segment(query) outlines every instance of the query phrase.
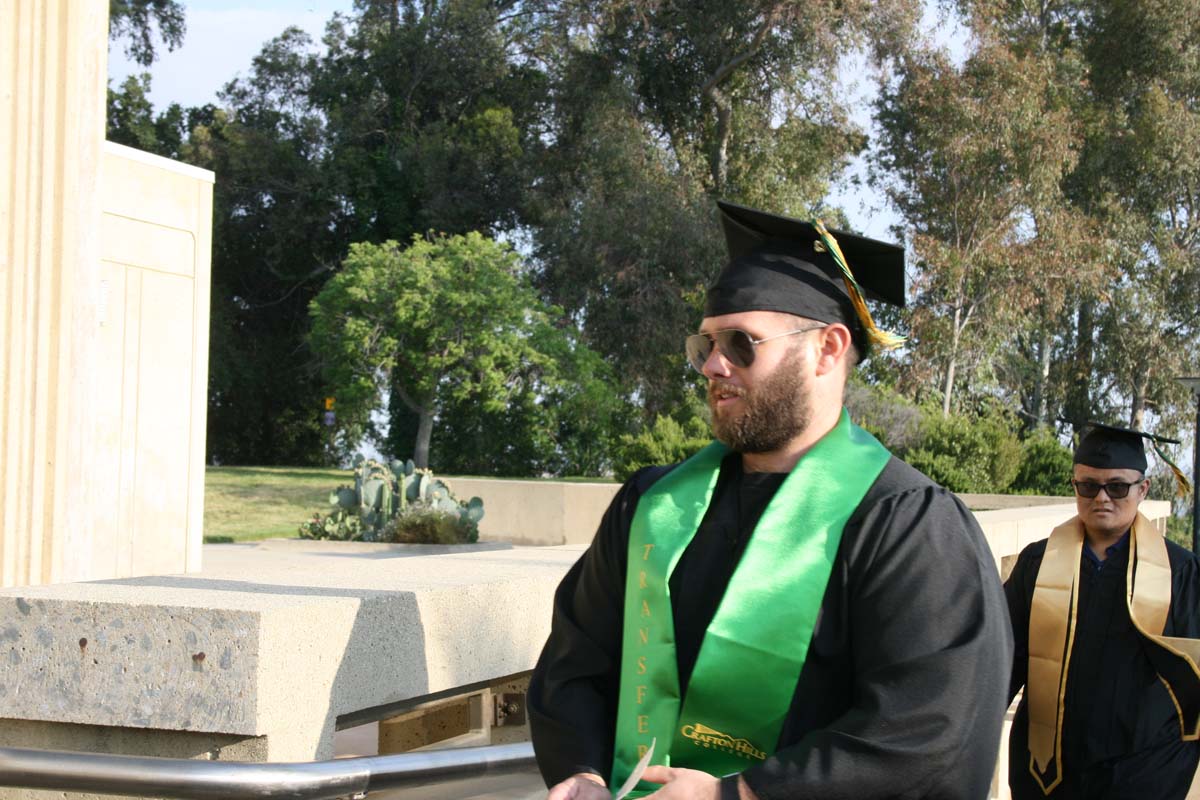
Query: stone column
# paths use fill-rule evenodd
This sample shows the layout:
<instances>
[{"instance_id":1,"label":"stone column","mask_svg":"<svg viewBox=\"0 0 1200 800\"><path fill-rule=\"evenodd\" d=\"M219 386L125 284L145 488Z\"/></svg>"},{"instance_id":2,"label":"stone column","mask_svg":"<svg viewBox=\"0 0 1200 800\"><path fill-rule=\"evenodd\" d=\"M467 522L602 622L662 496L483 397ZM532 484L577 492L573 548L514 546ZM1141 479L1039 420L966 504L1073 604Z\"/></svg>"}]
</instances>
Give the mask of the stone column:
<instances>
[{"instance_id":1,"label":"stone column","mask_svg":"<svg viewBox=\"0 0 1200 800\"><path fill-rule=\"evenodd\" d=\"M95 350L98 294L101 148L104 139L108 0L0 0L0 585L12 586L92 578L91 533L93 506L88 477L95 468L88 409L96 388Z\"/></svg>"}]
</instances>

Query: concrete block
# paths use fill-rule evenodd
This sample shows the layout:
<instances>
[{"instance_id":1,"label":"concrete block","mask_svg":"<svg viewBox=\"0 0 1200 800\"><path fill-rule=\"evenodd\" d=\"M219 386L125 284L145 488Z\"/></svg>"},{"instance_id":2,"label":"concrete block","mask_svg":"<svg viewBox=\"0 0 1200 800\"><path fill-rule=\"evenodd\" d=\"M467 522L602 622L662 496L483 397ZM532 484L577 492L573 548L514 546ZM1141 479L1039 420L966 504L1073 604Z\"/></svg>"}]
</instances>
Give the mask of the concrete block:
<instances>
[{"instance_id":1,"label":"concrete block","mask_svg":"<svg viewBox=\"0 0 1200 800\"><path fill-rule=\"evenodd\" d=\"M177 731L263 739L261 757L274 762L331 757L337 717L531 670L548 633L552 595L563 574L582 552L581 546L531 549L492 544L455 547L280 541L207 547L203 573L0 590L0 720L0 734L17 720L59 723L66 729L88 726Z\"/></svg>"}]
</instances>

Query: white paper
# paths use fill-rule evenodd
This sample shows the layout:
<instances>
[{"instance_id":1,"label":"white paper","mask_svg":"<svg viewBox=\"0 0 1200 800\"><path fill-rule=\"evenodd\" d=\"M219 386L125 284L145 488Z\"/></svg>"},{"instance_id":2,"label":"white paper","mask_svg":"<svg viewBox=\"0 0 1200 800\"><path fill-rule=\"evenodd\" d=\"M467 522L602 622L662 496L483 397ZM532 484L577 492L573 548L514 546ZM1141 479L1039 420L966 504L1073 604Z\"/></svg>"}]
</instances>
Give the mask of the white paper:
<instances>
[{"instance_id":1,"label":"white paper","mask_svg":"<svg viewBox=\"0 0 1200 800\"><path fill-rule=\"evenodd\" d=\"M637 785L652 759L656 742L655 738L646 752L639 761L630 776L621 787L614 800L622 800Z\"/></svg>"}]
</instances>

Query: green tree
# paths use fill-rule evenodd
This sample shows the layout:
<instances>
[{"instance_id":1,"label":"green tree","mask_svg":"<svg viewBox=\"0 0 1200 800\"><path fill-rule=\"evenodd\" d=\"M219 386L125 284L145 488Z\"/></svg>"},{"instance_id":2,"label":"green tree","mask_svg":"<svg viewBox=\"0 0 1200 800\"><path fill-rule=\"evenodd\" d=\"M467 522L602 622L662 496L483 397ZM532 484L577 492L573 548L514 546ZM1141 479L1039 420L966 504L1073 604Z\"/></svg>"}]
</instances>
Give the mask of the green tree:
<instances>
[{"instance_id":1,"label":"green tree","mask_svg":"<svg viewBox=\"0 0 1200 800\"><path fill-rule=\"evenodd\" d=\"M156 113L148 97L151 85L149 72L128 76L116 90L109 88L107 94L107 113L106 136L108 140L174 159L183 158L185 145L193 127L211 118L215 110L212 106L188 109L172 103L164 112Z\"/></svg>"},{"instance_id":2,"label":"green tree","mask_svg":"<svg viewBox=\"0 0 1200 800\"><path fill-rule=\"evenodd\" d=\"M804 3L775 0L678 4L630 0L541 5L531 41L552 82L538 171L526 219L534 229L543 293L581 321L588 343L618 369L626 396L638 399L648 422L682 403L689 377L678 342L698 323L704 290L724 258L712 200L717 196L804 216L821 207L831 179L867 142L832 86L842 57L866 50L881 60L906 48L920 7L906 0L877 3Z\"/></svg>"},{"instance_id":3,"label":"green tree","mask_svg":"<svg viewBox=\"0 0 1200 800\"><path fill-rule=\"evenodd\" d=\"M125 52L127 57L144 67L153 63L157 56L154 41L158 37L170 52L181 46L186 30L185 8L179 0L109 0L109 38L115 41L126 40Z\"/></svg>"},{"instance_id":4,"label":"green tree","mask_svg":"<svg viewBox=\"0 0 1200 800\"><path fill-rule=\"evenodd\" d=\"M545 338L552 336L553 309L543 305L521 271L520 260L511 249L477 233L414 239L406 248L394 242L354 244L342 267L311 304L312 340L347 422L364 424L390 386L419 421L412 455L419 466L428 465L435 420L454 404L470 403L485 415L519 412L523 406L510 408L510 401L533 402L544 384L554 390L557 365L546 353ZM492 430L490 436L504 440L504 430Z\"/></svg>"},{"instance_id":5,"label":"green tree","mask_svg":"<svg viewBox=\"0 0 1200 800\"><path fill-rule=\"evenodd\" d=\"M441 0L419 3L408 0L361 0L350 18L337 15L328 23L324 40L327 50L314 69L306 97L327 119L329 164L339 181L356 241L405 240L431 230L452 234L476 230L494 233L514 227L527 181L525 152L535 146L541 130L538 119L546 83L539 70L510 57L514 36L502 18L506 5L474 0Z\"/></svg>"},{"instance_id":6,"label":"green tree","mask_svg":"<svg viewBox=\"0 0 1200 800\"><path fill-rule=\"evenodd\" d=\"M540 325L532 331L531 345L548 359L551 369L529 363L504 408L491 410L472 398L450 401L439 414L431 444L431 466L437 471L451 474L597 476L610 474L618 436L630 426L631 408L616 390L610 368L596 353L585 346L570 326ZM405 453L411 450L414 428L402 446Z\"/></svg>"},{"instance_id":7,"label":"green tree","mask_svg":"<svg viewBox=\"0 0 1200 800\"><path fill-rule=\"evenodd\" d=\"M264 45L247 76L229 83L219 96L224 107L198 119L180 153L187 161L215 171L212 315L210 345L208 457L222 463L317 464L327 461L328 433L319 423L324 393L308 343L308 305L344 255L350 239L346 199L337 192L337 178L328 165L328 132L323 114L308 98L318 60L312 41L304 32L291 28Z\"/></svg>"}]
</instances>

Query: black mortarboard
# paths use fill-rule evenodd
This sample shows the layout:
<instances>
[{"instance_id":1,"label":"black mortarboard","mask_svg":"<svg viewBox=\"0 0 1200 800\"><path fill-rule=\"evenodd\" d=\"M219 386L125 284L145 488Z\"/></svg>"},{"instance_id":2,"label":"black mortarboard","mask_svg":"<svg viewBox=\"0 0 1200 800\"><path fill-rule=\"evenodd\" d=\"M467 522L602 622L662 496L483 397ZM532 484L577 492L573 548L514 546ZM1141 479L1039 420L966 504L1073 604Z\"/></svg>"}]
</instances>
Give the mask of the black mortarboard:
<instances>
[{"instance_id":1,"label":"black mortarboard","mask_svg":"<svg viewBox=\"0 0 1200 800\"><path fill-rule=\"evenodd\" d=\"M1174 472L1182 496L1191 488L1186 478L1158 445L1163 444L1179 444L1179 441L1140 431L1112 426L1096 422L1090 422L1074 452L1074 463L1101 469L1130 469L1145 473L1148 468L1144 441L1148 439L1160 459Z\"/></svg>"},{"instance_id":2,"label":"black mortarboard","mask_svg":"<svg viewBox=\"0 0 1200 800\"><path fill-rule=\"evenodd\" d=\"M705 317L759 310L780 311L824 322L841 322L850 326L861 349L869 341L885 343L887 335L875 329L864 304L854 299L853 292L901 307L905 305L904 248L842 231L827 231L818 225L721 201L718 202L730 259L706 294ZM838 248L848 272L852 273L849 281L834 255Z\"/></svg>"}]
</instances>

